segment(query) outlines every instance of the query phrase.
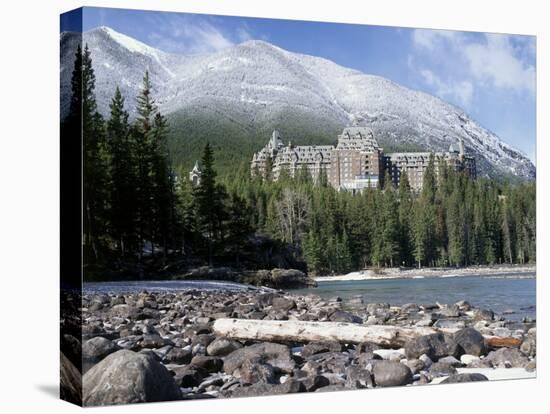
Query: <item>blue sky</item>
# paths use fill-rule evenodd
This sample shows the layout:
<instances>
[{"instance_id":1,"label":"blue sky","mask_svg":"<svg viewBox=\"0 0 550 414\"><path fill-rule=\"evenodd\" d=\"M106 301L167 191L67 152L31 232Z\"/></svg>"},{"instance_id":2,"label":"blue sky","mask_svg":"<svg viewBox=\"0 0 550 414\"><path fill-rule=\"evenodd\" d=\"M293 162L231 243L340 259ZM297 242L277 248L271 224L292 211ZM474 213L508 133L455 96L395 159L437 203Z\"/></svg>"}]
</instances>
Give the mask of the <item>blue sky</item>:
<instances>
[{"instance_id":1,"label":"blue sky","mask_svg":"<svg viewBox=\"0 0 550 414\"><path fill-rule=\"evenodd\" d=\"M100 8L85 8L83 14L83 31L105 25L164 51L185 54L209 53L252 39L262 39L290 51L320 56L331 60L341 65L388 78L402 85L432 94L460 107L481 124L498 135L504 140L522 151L534 162L536 142L535 37L529 36L401 28L377 26L234 17ZM61 30L81 30L75 19L62 19Z\"/></svg>"}]
</instances>

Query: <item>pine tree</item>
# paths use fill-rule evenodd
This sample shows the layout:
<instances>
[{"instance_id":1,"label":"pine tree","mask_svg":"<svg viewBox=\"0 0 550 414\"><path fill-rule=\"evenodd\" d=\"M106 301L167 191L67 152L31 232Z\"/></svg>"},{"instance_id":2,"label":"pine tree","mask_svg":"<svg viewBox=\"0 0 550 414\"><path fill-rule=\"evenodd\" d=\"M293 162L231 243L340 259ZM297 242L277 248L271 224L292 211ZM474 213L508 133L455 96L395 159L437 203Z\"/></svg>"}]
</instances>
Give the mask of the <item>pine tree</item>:
<instances>
[{"instance_id":1,"label":"pine tree","mask_svg":"<svg viewBox=\"0 0 550 414\"><path fill-rule=\"evenodd\" d=\"M248 238L253 231L253 229L250 223L250 218L252 214L250 209L242 198L233 193L230 198L230 203L228 211L228 219L227 230L228 234L227 243L231 252L234 256L236 265L239 266L240 262L241 253L246 250L248 243Z\"/></svg>"},{"instance_id":2,"label":"pine tree","mask_svg":"<svg viewBox=\"0 0 550 414\"><path fill-rule=\"evenodd\" d=\"M213 264L214 250L222 235L222 219L225 214L224 208L224 199L225 195L216 182L216 173L214 169L214 159L213 150L208 142L204 148L203 154L201 160L201 165L202 169L200 183L194 188L193 195L193 202L197 220L197 228L206 241L208 262L210 266Z\"/></svg>"},{"instance_id":3,"label":"pine tree","mask_svg":"<svg viewBox=\"0 0 550 414\"><path fill-rule=\"evenodd\" d=\"M136 249L135 222L136 218L134 190L136 186L135 164L133 158L134 148L128 120L129 115L124 108L124 99L118 87L110 105L110 118L107 123L107 141L110 158L110 171L111 181L110 185L111 223L111 234L117 245L120 254L123 258L128 252L132 252Z\"/></svg>"},{"instance_id":4,"label":"pine tree","mask_svg":"<svg viewBox=\"0 0 550 414\"><path fill-rule=\"evenodd\" d=\"M109 180L108 173L108 165L104 126L102 116L98 113L95 95L95 76L92 64L91 54L86 44L82 57L81 84L81 99L82 131L84 151L83 158L83 172L84 176L83 185L83 218L85 262L93 263L98 261L106 243L106 232L108 224L108 199L107 184ZM73 81L73 86L78 80L78 76Z\"/></svg>"},{"instance_id":5,"label":"pine tree","mask_svg":"<svg viewBox=\"0 0 550 414\"><path fill-rule=\"evenodd\" d=\"M382 222L383 224L381 237L382 239L382 247L381 251L382 261L393 267L395 261L399 256L399 228L398 207L392 182L388 179L385 184L384 192L382 196Z\"/></svg>"},{"instance_id":6,"label":"pine tree","mask_svg":"<svg viewBox=\"0 0 550 414\"><path fill-rule=\"evenodd\" d=\"M412 216L411 218L413 202L407 173L405 171L401 174L398 192L399 204L398 210L399 232L399 243L400 257L402 264L408 264L412 262L412 246L413 242L412 237Z\"/></svg>"}]
</instances>

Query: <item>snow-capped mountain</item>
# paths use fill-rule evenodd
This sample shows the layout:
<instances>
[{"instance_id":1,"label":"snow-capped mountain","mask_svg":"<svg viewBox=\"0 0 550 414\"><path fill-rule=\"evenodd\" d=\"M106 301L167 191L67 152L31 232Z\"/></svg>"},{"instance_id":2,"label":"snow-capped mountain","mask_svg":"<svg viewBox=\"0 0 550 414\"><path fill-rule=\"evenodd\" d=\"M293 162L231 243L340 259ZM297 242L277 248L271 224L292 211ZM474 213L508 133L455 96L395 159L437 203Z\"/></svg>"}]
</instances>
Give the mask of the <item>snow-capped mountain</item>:
<instances>
[{"instance_id":1,"label":"snow-capped mountain","mask_svg":"<svg viewBox=\"0 0 550 414\"><path fill-rule=\"evenodd\" d=\"M83 41L90 47L96 78L96 92L99 110L104 114L108 114L110 100L117 85L121 88L131 113L145 71L149 70L153 85L153 91L162 112L173 117L175 121L195 116L208 117L231 125L260 147L264 145L269 135L262 135L271 128L285 130L285 123L300 126L290 130L290 134L309 135L309 139L324 137L325 142L335 139L335 132L350 124L371 126L381 144L393 146L411 146L434 150L444 150L463 137L466 150L477 157L479 173L494 176L505 174L530 179L535 178L535 167L527 157L478 124L460 109L428 94L406 88L382 77L370 75L340 66L326 59L289 52L266 42L253 40L208 55L186 56L165 53L106 27L102 27L83 34ZM67 112L70 93L70 81L79 34L63 33L61 37L61 60L62 114ZM208 125L215 129L216 123L201 123L201 133L208 135ZM285 136L298 143L304 136Z\"/></svg>"}]
</instances>

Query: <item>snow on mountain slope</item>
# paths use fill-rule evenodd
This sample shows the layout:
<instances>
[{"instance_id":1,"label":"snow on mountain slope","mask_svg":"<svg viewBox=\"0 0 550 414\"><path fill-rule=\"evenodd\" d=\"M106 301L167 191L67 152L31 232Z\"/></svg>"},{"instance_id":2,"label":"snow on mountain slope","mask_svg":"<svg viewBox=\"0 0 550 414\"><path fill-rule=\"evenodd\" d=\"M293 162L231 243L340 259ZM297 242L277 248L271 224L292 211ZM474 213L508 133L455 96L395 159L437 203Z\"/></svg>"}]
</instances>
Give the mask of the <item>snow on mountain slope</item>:
<instances>
[{"instance_id":1,"label":"snow on mountain slope","mask_svg":"<svg viewBox=\"0 0 550 414\"><path fill-rule=\"evenodd\" d=\"M530 179L535 178L535 168L527 157L475 122L461 110L431 95L403 87L387 79L342 67L326 59L289 52L263 41L253 40L207 55L186 56L165 53L106 27L102 27L83 34L83 41L90 46L96 77L96 91L99 111L108 114L108 105L117 84L125 95L128 108L132 109L145 72L149 70L153 85L153 92L162 111L167 114L183 111L208 111L233 118L244 125L267 124L274 127L285 120L283 114L292 113L320 125L368 125L374 130L381 142L398 145L406 143L434 150L443 150L462 137L467 151L476 155L481 173L493 176L504 173ZM70 78L78 34L64 33L61 37L62 101L67 102L70 95ZM62 105L62 114L66 113L68 107Z\"/></svg>"}]
</instances>

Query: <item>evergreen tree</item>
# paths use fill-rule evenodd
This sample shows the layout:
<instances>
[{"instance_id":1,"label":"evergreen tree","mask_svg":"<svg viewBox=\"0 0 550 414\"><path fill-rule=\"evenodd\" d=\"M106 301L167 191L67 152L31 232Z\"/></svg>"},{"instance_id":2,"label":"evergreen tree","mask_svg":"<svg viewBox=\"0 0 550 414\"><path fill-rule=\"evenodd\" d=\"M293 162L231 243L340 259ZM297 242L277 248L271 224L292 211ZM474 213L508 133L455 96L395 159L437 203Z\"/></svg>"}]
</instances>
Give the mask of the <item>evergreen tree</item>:
<instances>
[{"instance_id":1,"label":"evergreen tree","mask_svg":"<svg viewBox=\"0 0 550 414\"><path fill-rule=\"evenodd\" d=\"M90 51L86 44L82 57L81 84L81 104L83 147L83 171L85 179L83 185L83 217L84 239L85 262L90 263L97 262L106 244L106 232L108 224L108 199L107 184L109 180L108 173L108 163L103 120L97 109L95 94L95 78ZM73 86L78 80L78 76L73 80Z\"/></svg>"},{"instance_id":2,"label":"evergreen tree","mask_svg":"<svg viewBox=\"0 0 550 414\"><path fill-rule=\"evenodd\" d=\"M209 265L213 265L214 249L221 238L222 232L221 226L224 213L224 194L216 183L216 173L214 169L214 159L213 150L208 142L204 148L203 154L201 160L201 165L202 169L200 183L194 188L193 195L193 202L197 220L197 228L206 241L207 247L207 255Z\"/></svg>"},{"instance_id":3,"label":"evergreen tree","mask_svg":"<svg viewBox=\"0 0 550 414\"><path fill-rule=\"evenodd\" d=\"M135 165L133 157L134 147L130 133L130 126L128 120L129 115L124 108L124 99L118 86L110 105L110 117L107 123L107 141L110 158L110 171L111 181L110 185L111 223L111 236L115 241L120 254L123 258L129 252L135 251L136 247L135 225L136 215L135 211L136 203L134 190L137 184L135 170Z\"/></svg>"},{"instance_id":4,"label":"evergreen tree","mask_svg":"<svg viewBox=\"0 0 550 414\"><path fill-rule=\"evenodd\" d=\"M411 218L413 202L407 173L404 171L400 178L398 193L399 203L398 211L399 231L399 245L401 264L409 264L413 261L412 254L412 247L413 243L412 236L412 216Z\"/></svg>"}]
</instances>

